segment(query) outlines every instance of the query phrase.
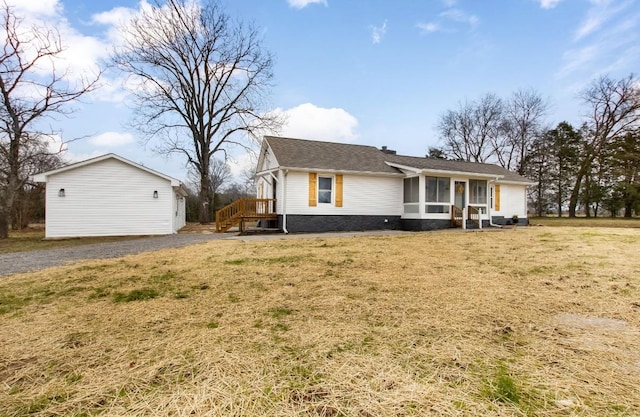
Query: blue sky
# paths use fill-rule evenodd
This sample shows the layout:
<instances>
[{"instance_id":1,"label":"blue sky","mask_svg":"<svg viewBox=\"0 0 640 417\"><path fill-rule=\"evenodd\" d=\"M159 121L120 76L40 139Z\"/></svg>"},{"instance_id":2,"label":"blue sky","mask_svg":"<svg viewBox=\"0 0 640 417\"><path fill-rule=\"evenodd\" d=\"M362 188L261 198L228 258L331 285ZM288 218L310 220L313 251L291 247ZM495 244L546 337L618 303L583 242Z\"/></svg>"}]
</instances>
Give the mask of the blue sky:
<instances>
[{"instance_id":1,"label":"blue sky","mask_svg":"<svg viewBox=\"0 0 640 417\"><path fill-rule=\"evenodd\" d=\"M577 95L593 79L604 74L618 79L640 71L640 0L277 0L222 0L228 13L240 19L253 21L263 32L265 44L276 58L274 85L270 106L287 114L289 122L283 135L389 147L403 154L424 155L429 147L439 143L436 125L441 114L466 99L473 100L486 93L494 93L504 98L519 89L535 89L550 102L547 124L554 125L563 120L579 125L586 110ZM61 133L62 140L84 137L67 145L67 157L74 160L114 152L180 179L186 176L184 161L177 157L165 159L140 143L137 133L127 126L131 112L119 75L107 74L102 81L105 86L75 106L77 111L70 117L47 122ZM44 20L57 27L68 46L66 60L75 68L95 68L95 63L106 57L117 37L115 24L140 8L140 2L127 0L38 0L37 4L21 5L15 0L19 12L31 20ZM235 156L237 170L249 162L239 150Z\"/></svg>"}]
</instances>

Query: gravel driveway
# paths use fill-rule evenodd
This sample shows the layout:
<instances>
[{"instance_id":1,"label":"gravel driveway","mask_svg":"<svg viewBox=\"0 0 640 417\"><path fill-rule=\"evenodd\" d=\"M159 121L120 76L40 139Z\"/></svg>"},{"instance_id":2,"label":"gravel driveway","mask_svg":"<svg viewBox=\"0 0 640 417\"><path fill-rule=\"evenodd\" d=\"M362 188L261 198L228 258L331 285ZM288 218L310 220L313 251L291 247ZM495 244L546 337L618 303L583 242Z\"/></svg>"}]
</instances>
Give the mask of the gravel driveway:
<instances>
[{"instance_id":1,"label":"gravel driveway","mask_svg":"<svg viewBox=\"0 0 640 417\"><path fill-rule=\"evenodd\" d=\"M67 265L83 260L112 258L169 248L181 247L217 239L244 240L249 241L306 238L320 238L374 236L385 236L415 233L395 230L378 230L376 231L352 232L336 232L300 234L261 234L246 236L241 236L237 233L191 233L152 237L116 242L112 242L82 245L64 248L0 254L0 276L39 270L54 266Z\"/></svg>"},{"instance_id":2,"label":"gravel driveway","mask_svg":"<svg viewBox=\"0 0 640 417\"><path fill-rule=\"evenodd\" d=\"M181 247L211 240L235 237L235 234L175 234L171 235L152 237L114 242L91 244L62 248L13 253L0 254L0 276L38 270L50 267L68 264L87 259L101 259L118 257L126 255L169 248Z\"/></svg>"}]
</instances>

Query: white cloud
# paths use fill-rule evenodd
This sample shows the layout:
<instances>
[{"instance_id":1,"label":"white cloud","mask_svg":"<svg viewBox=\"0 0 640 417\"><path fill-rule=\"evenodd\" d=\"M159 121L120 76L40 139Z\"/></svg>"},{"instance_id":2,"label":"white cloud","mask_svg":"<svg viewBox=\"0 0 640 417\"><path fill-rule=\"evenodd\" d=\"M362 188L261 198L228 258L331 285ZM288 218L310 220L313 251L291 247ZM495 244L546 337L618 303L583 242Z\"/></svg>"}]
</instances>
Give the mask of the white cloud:
<instances>
[{"instance_id":1,"label":"white cloud","mask_svg":"<svg viewBox=\"0 0 640 417\"><path fill-rule=\"evenodd\" d=\"M99 135L93 137L88 140L92 145L103 147L117 147L129 144L134 142L134 137L130 133L112 132L106 132Z\"/></svg>"},{"instance_id":2,"label":"white cloud","mask_svg":"<svg viewBox=\"0 0 640 417\"><path fill-rule=\"evenodd\" d=\"M544 9L551 9L556 7L562 0L539 0L540 7Z\"/></svg>"},{"instance_id":3,"label":"white cloud","mask_svg":"<svg viewBox=\"0 0 640 417\"><path fill-rule=\"evenodd\" d=\"M95 150L89 153L75 153L71 151L65 151L62 156L63 156L65 162L70 163L80 162L100 156L106 153L98 150Z\"/></svg>"},{"instance_id":4,"label":"white cloud","mask_svg":"<svg viewBox=\"0 0 640 417\"><path fill-rule=\"evenodd\" d=\"M557 74L558 77L563 77L572 73L581 68L583 68L592 62L599 54L599 47L596 45L591 45L577 49L572 49L565 52L563 58L565 63Z\"/></svg>"},{"instance_id":5,"label":"white cloud","mask_svg":"<svg viewBox=\"0 0 640 417\"><path fill-rule=\"evenodd\" d=\"M37 76L49 77L54 68L58 75L64 74L65 79L73 85L80 82L84 79L92 79L100 72L98 63L101 59L105 58L108 52L106 44L94 37L84 35L74 28L70 24L63 14L64 10L58 0L21 1L12 0L16 14L20 20L21 28L29 30L33 27L37 27L42 33L50 33L54 36L58 34L62 43L62 52L48 59L41 59L37 66L33 67L33 73ZM42 42L34 41L23 45L26 55L34 54L36 47L43 47Z\"/></svg>"},{"instance_id":6,"label":"white cloud","mask_svg":"<svg viewBox=\"0 0 640 417\"><path fill-rule=\"evenodd\" d=\"M143 11L148 11L152 9L152 5L147 0L141 0L138 5L138 8L116 7L110 10L94 14L91 19L92 24L105 26L108 40L112 46L116 46L122 43L127 33L121 28Z\"/></svg>"},{"instance_id":7,"label":"white cloud","mask_svg":"<svg viewBox=\"0 0 640 417\"><path fill-rule=\"evenodd\" d=\"M42 0L32 1L8 0L7 4L15 8L16 11L22 14L48 16L52 16L60 12L61 6L57 0Z\"/></svg>"},{"instance_id":8,"label":"white cloud","mask_svg":"<svg viewBox=\"0 0 640 417\"><path fill-rule=\"evenodd\" d=\"M372 26L371 28L371 32L372 40L373 44L379 44L382 40L386 34L387 28L387 23L386 19L382 25L383 26L376 27L378 26Z\"/></svg>"},{"instance_id":9,"label":"white cloud","mask_svg":"<svg viewBox=\"0 0 640 417\"><path fill-rule=\"evenodd\" d=\"M289 6L295 8L300 9L304 8L309 5L314 4L321 4L325 6L325 7L328 6L327 1L328 0L287 0Z\"/></svg>"},{"instance_id":10,"label":"white cloud","mask_svg":"<svg viewBox=\"0 0 640 417\"><path fill-rule=\"evenodd\" d=\"M459 8L453 7L456 3L455 1L445 1L444 3L448 8L438 15L435 21L427 22L420 22L416 24L416 26L422 34L426 34L438 32L455 33L458 29L454 26L467 25L473 29L478 25L479 19L476 15L470 14Z\"/></svg>"},{"instance_id":11,"label":"white cloud","mask_svg":"<svg viewBox=\"0 0 640 417\"><path fill-rule=\"evenodd\" d=\"M563 63L555 76L561 79L577 72L586 78L592 78L604 73L619 71L621 74L634 71L640 63L640 59L636 53L640 30L640 12L634 9L634 0L615 2L611 0L590 0L591 5L587 11L585 17L574 33L574 45L565 51L563 55Z\"/></svg>"},{"instance_id":12,"label":"white cloud","mask_svg":"<svg viewBox=\"0 0 640 417\"><path fill-rule=\"evenodd\" d=\"M437 32L441 30L441 26L436 23L431 22L427 23L418 23L416 26L420 29L422 33L432 33Z\"/></svg>"},{"instance_id":13,"label":"white cloud","mask_svg":"<svg viewBox=\"0 0 640 417\"><path fill-rule=\"evenodd\" d=\"M310 103L305 103L287 110L277 109L276 112L281 113L286 117L286 123L281 132L283 136L312 139L347 142L355 141L358 137L356 130L358 126L358 120L342 108L324 108L316 106Z\"/></svg>"},{"instance_id":14,"label":"white cloud","mask_svg":"<svg viewBox=\"0 0 640 417\"><path fill-rule=\"evenodd\" d=\"M629 8L634 2L634 1L613 2L612 0L591 0L590 2L592 6L587 13L587 16L575 33L574 40L578 41L597 31L608 21L612 19L623 11Z\"/></svg>"},{"instance_id":15,"label":"white cloud","mask_svg":"<svg viewBox=\"0 0 640 417\"><path fill-rule=\"evenodd\" d=\"M254 172L256 167L257 159L255 153L251 152L247 152L237 156L229 157L227 160L227 165L229 166L232 176L241 181L247 172Z\"/></svg>"},{"instance_id":16,"label":"white cloud","mask_svg":"<svg viewBox=\"0 0 640 417\"><path fill-rule=\"evenodd\" d=\"M43 135L43 142L46 144L48 152L55 154L59 153L63 153L67 151L68 147L67 143L63 141L60 135L56 134L50 135Z\"/></svg>"},{"instance_id":17,"label":"white cloud","mask_svg":"<svg viewBox=\"0 0 640 417\"><path fill-rule=\"evenodd\" d=\"M440 16L444 17L456 22L461 23L469 24L471 27L476 26L479 21L478 17L474 15L468 13L460 9L452 8L440 13Z\"/></svg>"},{"instance_id":18,"label":"white cloud","mask_svg":"<svg viewBox=\"0 0 640 417\"><path fill-rule=\"evenodd\" d=\"M117 26L128 21L136 14L136 10L130 8L124 7L117 7L108 11L98 13L93 15L91 21L98 24L105 25ZM141 4L147 3L144 0Z\"/></svg>"}]
</instances>

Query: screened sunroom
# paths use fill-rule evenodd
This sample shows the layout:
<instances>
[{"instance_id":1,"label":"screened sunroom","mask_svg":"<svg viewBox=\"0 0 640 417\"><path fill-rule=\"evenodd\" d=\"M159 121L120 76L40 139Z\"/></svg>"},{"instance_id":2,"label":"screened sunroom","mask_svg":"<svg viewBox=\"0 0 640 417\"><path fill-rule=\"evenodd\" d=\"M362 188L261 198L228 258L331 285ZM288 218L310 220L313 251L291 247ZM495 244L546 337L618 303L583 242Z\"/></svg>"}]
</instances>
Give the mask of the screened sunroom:
<instances>
[{"instance_id":1,"label":"screened sunroom","mask_svg":"<svg viewBox=\"0 0 640 417\"><path fill-rule=\"evenodd\" d=\"M495 206L494 196L496 176L473 178L447 175L442 173L420 173L403 179L403 219L430 219L453 220L455 216L481 220L489 220L489 213Z\"/></svg>"}]
</instances>

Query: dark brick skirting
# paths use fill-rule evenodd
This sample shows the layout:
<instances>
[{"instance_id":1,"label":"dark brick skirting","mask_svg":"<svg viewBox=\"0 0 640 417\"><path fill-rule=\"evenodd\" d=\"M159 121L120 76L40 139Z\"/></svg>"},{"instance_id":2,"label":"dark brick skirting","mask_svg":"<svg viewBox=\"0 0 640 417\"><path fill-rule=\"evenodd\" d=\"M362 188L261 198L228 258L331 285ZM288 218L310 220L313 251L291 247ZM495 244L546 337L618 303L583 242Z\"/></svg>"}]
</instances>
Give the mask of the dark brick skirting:
<instances>
[{"instance_id":1,"label":"dark brick skirting","mask_svg":"<svg viewBox=\"0 0 640 417\"><path fill-rule=\"evenodd\" d=\"M492 216L492 222L497 225L512 225L514 224L522 226L526 226L530 223L528 218L519 218L516 224L513 222L512 218L507 218L503 216Z\"/></svg>"},{"instance_id":2,"label":"dark brick skirting","mask_svg":"<svg viewBox=\"0 0 640 417\"><path fill-rule=\"evenodd\" d=\"M308 215L287 215L287 231L293 233L310 233L340 231L392 230L423 231L445 229L452 227L450 219L402 219L398 216L383 216L335 215L320 216ZM493 215L492 220L495 225L513 225L512 219ZM279 214L276 227L283 231L283 218ZM519 218L517 225L528 226L528 218ZM466 225L470 229L478 227L469 220ZM490 227L488 220L483 220L483 228Z\"/></svg>"},{"instance_id":3,"label":"dark brick skirting","mask_svg":"<svg viewBox=\"0 0 640 417\"><path fill-rule=\"evenodd\" d=\"M424 231L451 228L451 220L446 219L401 219L401 229L411 231Z\"/></svg>"},{"instance_id":4,"label":"dark brick skirting","mask_svg":"<svg viewBox=\"0 0 640 417\"><path fill-rule=\"evenodd\" d=\"M318 232L343 231L386 230L401 230L400 216L382 216L348 215L330 215L324 216L302 215L287 215L287 231L292 233L301 232ZM278 227L282 230L283 227L282 216L278 215Z\"/></svg>"}]
</instances>

